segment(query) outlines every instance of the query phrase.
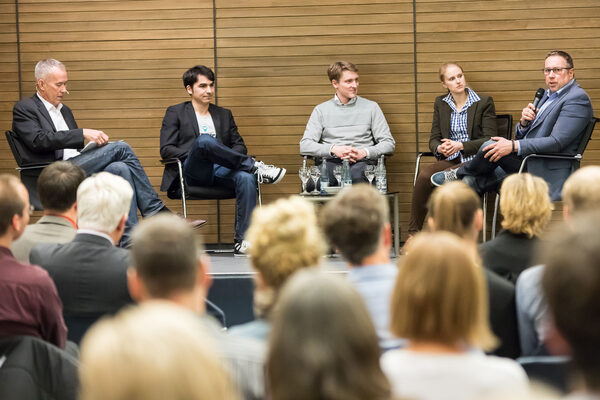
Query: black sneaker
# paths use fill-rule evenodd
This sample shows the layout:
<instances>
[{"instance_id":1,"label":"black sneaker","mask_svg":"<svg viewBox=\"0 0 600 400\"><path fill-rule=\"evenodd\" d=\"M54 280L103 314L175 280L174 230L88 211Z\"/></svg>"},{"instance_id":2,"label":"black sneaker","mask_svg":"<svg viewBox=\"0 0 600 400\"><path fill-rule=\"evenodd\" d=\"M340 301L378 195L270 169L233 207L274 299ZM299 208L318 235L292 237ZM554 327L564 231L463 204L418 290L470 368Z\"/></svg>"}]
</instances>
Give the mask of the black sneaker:
<instances>
[{"instance_id":1,"label":"black sneaker","mask_svg":"<svg viewBox=\"0 0 600 400\"><path fill-rule=\"evenodd\" d=\"M254 172L257 176L258 182L262 184L275 184L281 181L286 173L286 169L284 168L275 167L274 165L267 165L260 161L256 161L254 166L256 167Z\"/></svg>"}]
</instances>

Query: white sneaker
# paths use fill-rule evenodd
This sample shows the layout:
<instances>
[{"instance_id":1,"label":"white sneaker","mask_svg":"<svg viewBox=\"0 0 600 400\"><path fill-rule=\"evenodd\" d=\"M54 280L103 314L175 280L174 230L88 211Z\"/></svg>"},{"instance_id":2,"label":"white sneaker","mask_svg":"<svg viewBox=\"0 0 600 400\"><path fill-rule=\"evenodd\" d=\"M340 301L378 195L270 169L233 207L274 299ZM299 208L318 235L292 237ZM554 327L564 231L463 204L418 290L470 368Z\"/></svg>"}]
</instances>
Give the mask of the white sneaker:
<instances>
[{"instance_id":1,"label":"white sneaker","mask_svg":"<svg viewBox=\"0 0 600 400\"><path fill-rule=\"evenodd\" d=\"M262 184L275 184L281 181L284 176L286 172L286 168L280 168L273 165L267 165L260 161L255 161L255 172L254 172L257 176L258 182Z\"/></svg>"},{"instance_id":2,"label":"white sneaker","mask_svg":"<svg viewBox=\"0 0 600 400\"><path fill-rule=\"evenodd\" d=\"M250 242L246 241L247 240L243 240L234 244L234 255L247 255L247 253L250 247Z\"/></svg>"}]
</instances>

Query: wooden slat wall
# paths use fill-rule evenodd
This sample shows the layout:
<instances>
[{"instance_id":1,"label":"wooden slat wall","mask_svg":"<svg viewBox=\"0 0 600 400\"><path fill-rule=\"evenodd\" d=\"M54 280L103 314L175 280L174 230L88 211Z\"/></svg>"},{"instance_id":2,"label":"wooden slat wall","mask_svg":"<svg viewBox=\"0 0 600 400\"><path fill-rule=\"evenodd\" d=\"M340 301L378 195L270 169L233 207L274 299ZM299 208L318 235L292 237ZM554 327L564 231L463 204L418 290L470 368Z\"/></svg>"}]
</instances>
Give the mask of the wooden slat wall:
<instances>
[{"instance_id":1,"label":"wooden slat wall","mask_svg":"<svg viewBox=\"0 0 600 400\"><path fill-rule=\"evenodd\" d=\"M512 113L515 123L520 119L521 111L533 99L536 89L545 86L543 68L545 55L550 49L566 50L574 59L576 79L591 97L595 116L600 116L600 74L598 67L600 44L600 8L597 0L575 0L567 2L560 0L550 0L542 2L525 2L518 0L485 0L479 1L429 0L416 0L417 77L419 120L419 150L428 152L428 142L431 125L434 98L444 92L439 80L438 69L442 61L457 61L463 66L468 83L475 91L493 96L498 114ZM600 142L597 138L600 128L596 127L595 138L590 142L582 164L600 164ZM556 206L555 219L560 219L561 204Z\"/></svg>"},{"instance_id":2,"label":"wooden slat wall","mask_svg":"<svg viewBox=\"0 0 600 400\"><path fill-rule=\"evenodd\" d=\"M498 113L511 113L516 119L537 88L544 85L541 69L546 51L554 47L569 51L574 58L578 80L591 96L596 116L600 114L600 74L597 69L600 46L600 10L596 0L549 0L541 4L517 0L441 1L412 0L335 0L326 4L316 0L215 0L215 14L212 0L67 1L19 0L19 14L23 96L33 94L33 68L37 59L56 57L68 65L71 95L67 100L81 126L105 130L112 138L127 140L139 156L153 184L158 188L163 170L158 161L158 134L165 107L187 99L180 77L188 67L200 63L214 67L215 53L213 31L215 27L219 105L231 108L252 155L288 168L288 175L280 185L263 186L266 201L298 192L298 144L313 106L332 97L333 90L325 75L328 64L342 58L358 64L361 76L360 94L380 103L397 142L396 154L388 164L390 190L401 191L401 219L404 229L408 220L415 149L426 150L434 97L442 93L436 70L443 60L455 60L463 64L468 81L475 90L494 96ZM0 91L0 120L6 129L10 127L12 105L18 98L15 1L0 0ZM195 202L191 207L192 216L207 216L211 223L203 231L211 242L216 238L216 207L214 202ZM233 231L233 200L224 203L224 238L230 241ZM0 172L13 171L14 164L2 135L0 142ZM597 164L600 160L600 145L593 140L584 162ZM167 201L168 206L178 210L179 202ZM416 83L418 104L414 100Z\"/></svg>"},{"instance_id":3,"label":"wooden slat wall","mask_svg":"<svg viewBox=\"0 0 600 400\"><path fill-rule=\"evenodd\" d=\"M4 131L9 128L12 122L12 109L13 105L19 98L18 60L17 53L17 38L15 5L14 0L0 0L0 108L0 173L16 173L14 169L16 165L12 156L4 135Z\"/></svg>"}]
</instances>

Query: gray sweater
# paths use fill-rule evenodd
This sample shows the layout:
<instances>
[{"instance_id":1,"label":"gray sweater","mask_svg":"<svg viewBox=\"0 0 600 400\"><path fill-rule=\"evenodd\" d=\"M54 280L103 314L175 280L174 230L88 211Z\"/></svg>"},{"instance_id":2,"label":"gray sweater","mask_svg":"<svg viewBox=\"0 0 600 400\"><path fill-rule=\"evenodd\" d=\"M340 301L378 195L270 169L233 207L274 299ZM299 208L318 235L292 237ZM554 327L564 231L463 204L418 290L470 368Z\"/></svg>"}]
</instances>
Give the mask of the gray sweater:
<instances>
[{"instance_id":1,"label":"gray sweater","mask_svg":"<svg viewBox=\"0 0 600 400\"><path fill-rule=\"evenodd\" d=\"M347 145L367 151L368 158L375 159L382 154L392 153L395 147L395 143L386 120L380 108L376 102L358 96L344 105L335 97L316 106L311 115L300 143L300 154L321 157L330 156L331 146L336 145Z\"/></svg>"}]
</instances>

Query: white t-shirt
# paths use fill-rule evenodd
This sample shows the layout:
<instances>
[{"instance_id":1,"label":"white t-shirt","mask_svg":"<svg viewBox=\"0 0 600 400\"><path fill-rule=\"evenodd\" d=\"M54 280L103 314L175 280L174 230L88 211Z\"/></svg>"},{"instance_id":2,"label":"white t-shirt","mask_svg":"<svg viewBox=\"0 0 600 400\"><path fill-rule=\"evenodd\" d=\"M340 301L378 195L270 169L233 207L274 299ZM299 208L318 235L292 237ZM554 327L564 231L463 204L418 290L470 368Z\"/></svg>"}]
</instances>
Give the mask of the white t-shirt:
<instances>
[{"instance_id":1,"label":"white t-shirt","mask_svg":"<svg viewBox=\"0 0 600 400\"><path fill-rule=\"evenodd\" d=\"M516 398L524 398L528 391L528 379L525 372L521 366L513 360L494 356L487 356L480 352L471 352L459 354L440 354L416 352L403 349L387 351L382 355L381 364L383 370L390 382L393 394L398 397L417 400L475 400L501 398L505 399Z\"/></svg>"},{"instance_id":2,"label":"white t-shirt","mask_svg":"<svg viewBox=\"0 0 600 400\"><path fill-rule=\"evenodd\" d=\"M200 135L204 134L208 134L214 137L216 137L216 132L214 124L212 118L210 114L205 116L201 115L197 112L196 111L196 116Z\"/></svg>"}]
</instances>

